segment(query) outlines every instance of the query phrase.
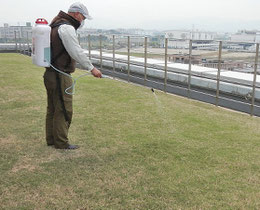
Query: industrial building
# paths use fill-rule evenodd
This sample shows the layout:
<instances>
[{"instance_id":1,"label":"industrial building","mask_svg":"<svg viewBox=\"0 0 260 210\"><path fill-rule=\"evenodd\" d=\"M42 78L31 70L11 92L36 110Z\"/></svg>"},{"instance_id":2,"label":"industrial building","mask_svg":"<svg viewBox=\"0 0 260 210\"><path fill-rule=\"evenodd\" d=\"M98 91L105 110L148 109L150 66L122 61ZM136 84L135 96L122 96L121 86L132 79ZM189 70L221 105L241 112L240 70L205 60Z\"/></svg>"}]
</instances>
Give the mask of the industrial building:
<instances>
[{"instance_id":1,"label":"industrial building","mask_svg":"<svg viewBox=\"0 0 260 210\"><path fill-rule=\"evenodd\" d=\"M212 42L213 42L215 38L217 33L213 32L209 32L196 30L172 30L170 31L165 31L165 38L167 38L169 39L168 46L169 48L184 49L188 49L189 47L189 40L192 39L194 44L193 45L195 49L195 45L198 48L207 48L212 47ZM214 44L213 48L215 46Z\"/></svg>"},{"instance_id":2,"label":"industrial building","mask_svg":"<svg viewBox=\"0 0 260 210\"><path fill-rule=\"evenodd\" d=\"M21 25L15 26L9 26L9 24L5 23L3 27L0 27L0 40L2 40L2 42L8 42L13 41L16 39L14 38L26 40L27 38L30 39L31 39L32 26L30 22L27 22L25 26L19 26Z\"/></svg>"},{"instance_id":3,"label":"industrial building","mask_svg":"<svg viewBox=\"0 0 260 210\"><path fill-rule=\"evenodd\" d=\"M260 41L260 31L256 31L256 30L254 31L242 30L236 33L231 35L231 40L229 41L234 42L244 42L255 43L259 43Z\"/></svg>"}]
</instances>

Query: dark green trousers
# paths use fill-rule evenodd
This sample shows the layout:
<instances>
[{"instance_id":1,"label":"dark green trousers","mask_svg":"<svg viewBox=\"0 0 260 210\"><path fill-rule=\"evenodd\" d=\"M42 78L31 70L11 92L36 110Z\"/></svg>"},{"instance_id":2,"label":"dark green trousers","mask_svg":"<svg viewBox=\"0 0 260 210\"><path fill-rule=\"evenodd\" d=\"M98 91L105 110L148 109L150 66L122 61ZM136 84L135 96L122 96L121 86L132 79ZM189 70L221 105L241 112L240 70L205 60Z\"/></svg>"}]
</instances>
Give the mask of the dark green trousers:
<instances>
[{"instance_id":1,"label":"dark green trousers","mask_svg":"<svg viewBox=\"0 0 260 210\"><path fill-rule=\"evenodd\" d=\"M67 94L64 92L66 88L70 87L72 84L72 79L67 76L58 73L60 83L61 91L59 91L58 82L56 76L57 73L53 70L45 70L44 77L44 83L46 88L47 94L47 103L46 126L46 138L47 144L53 144L57 148L67 148L69 144L68 135L68 131L71 123L73 111L72 106L72 95ZM64 101L64 105L67 115L67 121L65 118L62 102L60 98L60 93Z\"/></svg>"}]
</instances>

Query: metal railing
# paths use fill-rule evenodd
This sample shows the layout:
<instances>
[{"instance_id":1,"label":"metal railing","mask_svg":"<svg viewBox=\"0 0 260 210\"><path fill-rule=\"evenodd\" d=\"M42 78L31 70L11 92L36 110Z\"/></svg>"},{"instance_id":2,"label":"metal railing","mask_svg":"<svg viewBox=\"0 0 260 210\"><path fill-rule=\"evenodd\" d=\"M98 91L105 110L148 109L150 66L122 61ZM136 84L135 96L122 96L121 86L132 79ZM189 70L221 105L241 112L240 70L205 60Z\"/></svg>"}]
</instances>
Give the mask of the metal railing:
<instances>
[{"instance_id":1,"label":"metal railing","mask_svg":"<svg viewBox=\"0 0 260 210\"><path fill-rule=\"evenodd\" d=\"M12 40L7 41L9 42L0 43L0 52L14 52L19 53L17 52L24 54L30 55L32 46L30 36L31 38L31 33L27 32L26 35L26 37L23 37L21 33L19 31L15 31L14 34L14 39Z\"/></svg>"},{"instance_id":2,"label":"metal railing","mask_svg":"<svg viewBox=\"0 0 260 210\"><path fill-rule=\"evenodd\" d=\"M188 98L194 98L191 93L194 88L191 82L194 77L201 78L209 80L216 81L215 94L215 105L219 106L220 102L223 98L223 91L219 90L222 83L228 83L234 85L241 85L252 89L252 93L250 97L250 101L243 102L250 106L250 111L247 111L251 116L256 114L255 108L259 106L259 101L256 106L256 100L255 95L256 89L260 88L256 83L257 81L258 54L259 48L259 44L253 43L256 47L255 57L254 68L253 80L251 84L247 84L241 83L224 78L221 78L221 75L223 63L222 57L223 51L223 41L218 41L218 51L216 54L218 63L216 71L217 71L216 77L198 74L192 70L192 59L191 59L193 51L193 40L189 40L189 46L187 56L189 57L188 68L187 73L181 72L177 70L173 70L168 68L169 62L168 63L169 49L168 44L170 39L166 38L163 45L164 47L164 53L154 53L158 56L161 56L161 59L164 59L164 67L160 66L155 67L158 69L164 71L163 87L162 90L167 93L170 86L175 86L174 82L169 83L168 76L169 73L173 73L185 75L187 76L187 83L184 89L186 89ZM109 47L105 47L100 45L100 54L101 56L101 51L107 53L112 53L112 58L104 57L100 59L100 67L104 70L103 60L112 60L113 66L111 74L114 78L118 76L120 71L116 70L115 63L119 62L127 64L125 75L128 82L134 82L138 76L140 84L140 76L141 75L137 76L131 72L131 66L138 65L143 67L143 85L148 86L151 84L151 76L147 76L147 68L155 68L153 64L149 64L148 59L150 54L148 48L149 46L148 37L143 37L142 51L138 46L136 47L140 50L136 51L132 48L131 39L135 38L132 36L125 36L125 45L122 46L122 42L120 42L121 48L125 48L127 50L124 52L121 50L120 52L116 52L116 37L117 36L113 35ZM143 59L143 63L137 62L130 59L135 55L137 51ZM115 57L119 54L127 55L127 60L122 60ZM91 50L89 46L88 52L90 58L98 58L94 55L91 55ZM226 45L231 42L225 42L225 46ZM90 44L90 37L89 42L88 47ZM110 69L108 67L106 70ZM231 100L235 101L233 98ZM212 90L211 93L212 96Z\"/></svg>"},{"instance_id":3,"label":"metal railing","mask_svg":"<svg viewBox=\"0 0 260 210\"><path fill-rule=\"evenodd\" d=\"M169 50L173 50L168 45L170 40L166 38L159 45L163 46L160 52L151 52L153 49L149 42L149 37L120 36L119 42L116 35L112 35L110 40L103 40L104 36L100 35L96 36L93 42L93 36L89 35L85 37L78 36L80 44L87 47L88 58L92 60L94 59L99 60L98 65L101 70L113 76L113 78L120 77L124 78L129 82L137 82L146 86L152 87L155 83L165 92L170 92L182 95L189 98L201 100L200 97L203 98L208 97L208 99L201 99L204 101L215 104L217 106L225 106L224 101L230 101L228 103L239 103L251 108L244 108L241 110L248 113L252 116L254 115L259 116L260 104L258 99L256 99L256 91L260 88L257 84L257 77L259 50L259 43L250 43L255 45L254 62L252 65L254 67L252 81L248 84L242 83L221 77L223 57L223 42L226 45L232 43L230 42L218 41L218 52L215 52L216 57L214 57L218 62L218 67L216 70L217 76L201 74L193 71L194 65L192 65L193 47L193 40L188 40L187 54L188 60L187 67L187 71L184 72L173 68L169 68ZM220 87L223 83L227 84L244 86L252 90L249 97L245 101L237 100L221 91ZM31 47L31 43L29 39L29 35L27 32L26 42L21 42L22 38L19 34L15 33L15 41L13 45L15 51L21 53L30 55ZM213 81L216 83L216 87L210 90L204 91L192 83L193 78L198 78ZM156 69L162 71L164 76L163 80L157 80L150 75L148 75L148 69ZM167 75L171 74L182 75L188 78L186 82L170 81ZM136 65L143 67L143 72L140 76L131 71L131 67ZM161 59L164 65L156 65L149 63L149 59L155 57L157 59ZM125 63L127 67L124 71L115 66L119 63ZM137 62L131 57L140 56L143 58L143 62ZM112 61L112 68L104 65L104 61L108 60ZM125 55L127 59L121 59L116 57L121 54L121 55ZM98 50L100 55L91 53ZM111 54L111 58L106 56L107 53ZM231 104L226 107L232 108ZM215 102L211 99L215 97ZM194 95L200 95L199 97Z\"/></svg>"}]
</instances>

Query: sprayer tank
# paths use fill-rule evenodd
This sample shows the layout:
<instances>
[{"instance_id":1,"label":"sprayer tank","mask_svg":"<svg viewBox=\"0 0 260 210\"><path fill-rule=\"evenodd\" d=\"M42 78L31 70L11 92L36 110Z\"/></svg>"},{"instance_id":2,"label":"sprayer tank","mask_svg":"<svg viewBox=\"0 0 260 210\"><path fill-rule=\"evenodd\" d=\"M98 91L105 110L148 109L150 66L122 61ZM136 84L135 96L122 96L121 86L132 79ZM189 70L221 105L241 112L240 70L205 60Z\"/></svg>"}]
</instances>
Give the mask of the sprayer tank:
<instances>
[{"instance_id":1,"label":"sprayer tank","mask_svg":"<svg viewBox=\"0 0 260 210\"><path fill-rule=\"evenodd\" d=\"M43 67L49 67L50 65L51 52L50 51L50 36L51 28L52 27L48 26L48 22L44 19L41 18L37 19L35 27L33 27L32 34L32 62L36 65Z\"/></svg>"}]
</instances>

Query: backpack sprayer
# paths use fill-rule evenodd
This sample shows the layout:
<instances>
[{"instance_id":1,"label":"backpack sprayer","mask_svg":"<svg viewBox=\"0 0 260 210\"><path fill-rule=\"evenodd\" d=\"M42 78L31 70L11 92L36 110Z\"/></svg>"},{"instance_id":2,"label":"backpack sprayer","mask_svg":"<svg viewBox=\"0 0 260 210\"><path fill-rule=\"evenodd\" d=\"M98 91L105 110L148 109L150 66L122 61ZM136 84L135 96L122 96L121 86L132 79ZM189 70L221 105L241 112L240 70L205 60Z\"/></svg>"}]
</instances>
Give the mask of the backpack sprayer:
<instances>
[{"instance_id":1,"label":"backpack sprayer","mask_svg":"<svg viewBox=\"0 0 260 210\"><path fill-rule=\"evenodd\" d=\"M81 75L75 79L69 74L66 73L54 67L51 63L51 57L50 38L51 28L46 20L42 18L38 18L35 23L36 23L35 27L33 27L32 32L32 60L33 64L34 64L41 67L51 67L58 72L64 75L70 77L73 81L73 85L65 89L65 93L70 95L74 95L75 93L75 87L74 89L77 80L82 77L90 75L89 73ZM73 92L68 92L71 88Z\"/></svg>"}]
</instances>

